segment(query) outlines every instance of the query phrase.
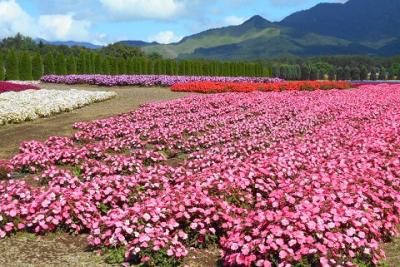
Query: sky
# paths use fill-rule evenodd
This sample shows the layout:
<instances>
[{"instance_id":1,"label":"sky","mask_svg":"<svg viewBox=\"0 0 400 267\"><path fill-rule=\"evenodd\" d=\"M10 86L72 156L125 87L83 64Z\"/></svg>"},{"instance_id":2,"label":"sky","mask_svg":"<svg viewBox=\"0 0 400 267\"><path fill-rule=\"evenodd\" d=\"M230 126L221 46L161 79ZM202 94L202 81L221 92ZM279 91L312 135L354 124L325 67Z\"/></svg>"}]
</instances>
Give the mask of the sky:
<instances>
[{"instance_id":1,"label":"sky","mask_svg":"<svg viewBox=\"0 0 400 267\"><path fill-rule=\"evenodd\" d=\"M34 38L41 38L51 41L84 41L102 45L123 40L132 40L155 41L162 43L169 43L179 41L182 37L203 31L207 29L240 24L254 15L260 15L271 21L279 21L293 12L309 8L321 2L342 2L346 0L0 0L0 38L13 36L18 32Z\"/></svg>"}]
</instances>

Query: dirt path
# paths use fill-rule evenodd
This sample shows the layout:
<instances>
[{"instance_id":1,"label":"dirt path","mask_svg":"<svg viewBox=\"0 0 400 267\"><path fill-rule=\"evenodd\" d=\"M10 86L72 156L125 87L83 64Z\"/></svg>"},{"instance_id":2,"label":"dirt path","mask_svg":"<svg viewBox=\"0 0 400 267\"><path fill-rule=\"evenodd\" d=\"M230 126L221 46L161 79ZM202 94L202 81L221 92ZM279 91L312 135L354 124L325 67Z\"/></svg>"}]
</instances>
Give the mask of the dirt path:
<instances>
[{"instance_id":1,"label":"dirt path","mask_svg":"<svg viewBox=\"0 0 400 267\"><path fill-rule=\"evenodd\" d=\"M72 89L70 88L98 91L113 91L118 94L116 98L103 102L97 103L66 113L59 114L48 118L43 118L33 121L20 124L13 124L0 126L0 159L8 159L18 152L18 148L20 143L25 140L44 140L51 136L57 135L58 136L71 135L73 132L72 126L74 122L84 121L108 117L136 109L142 104L152 102L183 97L186 93L176 93L172 92L167 88L151 88L129 87L105 87L72 85L74 86L50 84L42 84L41 87L47 89Z\"/></svg>"}]
</instances>

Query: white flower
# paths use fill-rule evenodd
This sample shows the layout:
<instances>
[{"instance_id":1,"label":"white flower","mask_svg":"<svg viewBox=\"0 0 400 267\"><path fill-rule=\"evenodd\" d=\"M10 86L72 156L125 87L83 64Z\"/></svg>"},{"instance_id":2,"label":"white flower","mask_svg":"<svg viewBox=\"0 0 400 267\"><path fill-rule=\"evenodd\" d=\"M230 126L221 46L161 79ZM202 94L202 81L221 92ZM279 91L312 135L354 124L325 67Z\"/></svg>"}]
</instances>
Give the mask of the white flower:
<instances>
[{"instance_id":1,"label":"white flower","mask_svg":"<svg viewBox=\"0 0 400 267\"><path fill-rule=\"evenodd\" d=\"M70 89L72 90L46 90L28 90L20 92L7 92L0 94L0 125L8 123L18 123L30 120L34 120L40 117L47 117L51 115L76 109L92 103L106 100L116 96L114 92L89 91Z\"/></svg>"}]
</instances>

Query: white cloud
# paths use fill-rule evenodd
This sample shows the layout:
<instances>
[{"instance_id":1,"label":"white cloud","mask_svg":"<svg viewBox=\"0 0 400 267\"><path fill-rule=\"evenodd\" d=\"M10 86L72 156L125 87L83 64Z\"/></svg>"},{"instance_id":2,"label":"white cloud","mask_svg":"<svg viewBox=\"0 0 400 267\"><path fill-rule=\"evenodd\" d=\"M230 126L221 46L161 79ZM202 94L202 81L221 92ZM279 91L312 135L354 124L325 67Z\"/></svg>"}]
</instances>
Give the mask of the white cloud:
<instances>
[{"instance_id":1,"label":"white cloud","mask_svg":"<svg viewBox=\"0 0 400 267\"><path fill-rule=\"evenodd\" d=\"M88 40L90 35L88 30L90 26L90 22L82 20L74 20L72 13L67 15L44 15L39 17L38 21L38 25L41 32L40 34L42 38L52 40Z\"/></svg>"},{"instance_id":2,"label":"white cloud","mask_svg":"<svg viewBox=\"0 0 400 267\"><path fill-rule=\"evenodd\" d=\"M233 16L229 16L224 19L224 20L226 24L231 25L239 25L243 23L246 19L242 17Z\"/></svg>"},{"instance_id":3,"label":"white cloud","mask_svg":"<svg viewBox=\"0 0 400 267\"><path fill-rule=\"evenodd\" d=\"M34 38L39 37L48 40L59 40L64 41L69 40L80 41L84 41L90 38L89 30L90 26L90 22L82 20L75 20L73 14L64 14L44 15L40 16L36 19L32 17L22 9L20 5L14 0L8 0L4 1L0 1L0 37L14 36L17 32Z\"/></svg>"},{"instance_id":4,"label":"white cloud","mask_svg":"<svg viewBox=\"0 0 400 267\"><path fill-rule=\"evenodd\" d=\"M0 36L7 36L12 35L19 32L23 34L31 34L35 29L33 25L33 19L13 0L7 1L0 1Z\"/></svg>"},{"instance_id":5,"label":"white cloud","mask_svg":"<svg viewBox=\"0 0 400 267\"><path fill-rule=\"evenodd\" d=\"M181 13L185 8L185 3L187 3L183 1L171 0L99 0L105 8L110 11L110 13L114 15L114 19L118 20L141 19L145 19L166 20L170 19Z\"/></svg>"},{"instance_id":6,"label":"white cloud","mask_svg":"<svg viewBox=\"0 0 400 267\"><path fill-rule=\"evenodd\" d=\"M155 41L159 43L166 44L173 43L171 42L176 42L182 39L182 37L178 36L172 31L162 31L155 35L149 37L149 41Z\"/></svg>"}]
</instances>

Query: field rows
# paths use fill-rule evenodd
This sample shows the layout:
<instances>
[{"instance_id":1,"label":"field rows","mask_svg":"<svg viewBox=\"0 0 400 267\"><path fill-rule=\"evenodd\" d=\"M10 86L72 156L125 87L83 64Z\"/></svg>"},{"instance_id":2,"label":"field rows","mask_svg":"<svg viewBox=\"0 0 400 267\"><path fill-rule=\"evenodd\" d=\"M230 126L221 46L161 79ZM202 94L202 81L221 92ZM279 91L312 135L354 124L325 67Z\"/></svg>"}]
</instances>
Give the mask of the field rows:
<instances>
[{"instance_id":1,"label":"field rows","mask_svg":"<svg viewBox=\"0 0 400 267\"><path fill-rule=\"evenodd\" d=\"M35 174L33 181L5 180L0 185L0 236L4 237L16 231L44 233L60 229L70 232L90 234L88 239L91 245L121 256L132 262L140 261L155 265L172 266L178 264L187 254L189 247L205 247L216 243L221 247L223 263L228 266L283 266L300 262L325 266L336 266L376 262L383 257L378 245L396 235L399 221L400 135L399 115L400 89L397 85L379 85L344 91L336 90L332 91L230 94L200 96L193 95L181 99L146 105L134 112L102 120L75 124L78 131L73 137L53 137L44 142L31 141L21 144L21 152L9 162L11 178L18 172Z\"/></svg>"}]
</instances>

